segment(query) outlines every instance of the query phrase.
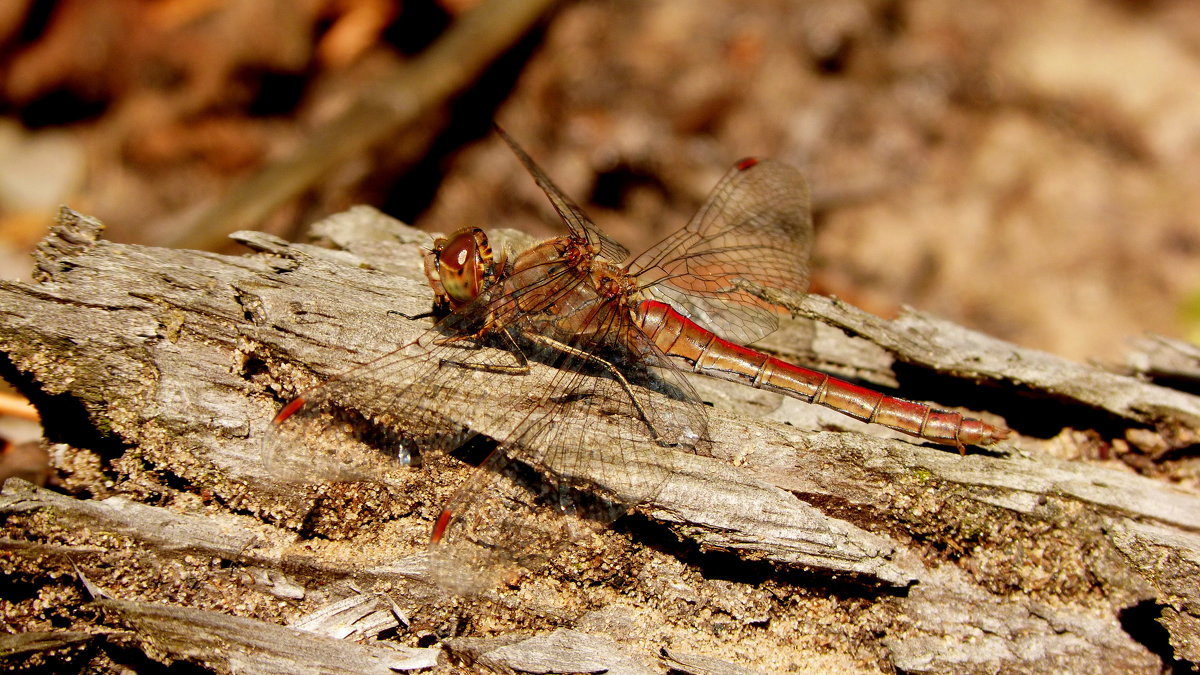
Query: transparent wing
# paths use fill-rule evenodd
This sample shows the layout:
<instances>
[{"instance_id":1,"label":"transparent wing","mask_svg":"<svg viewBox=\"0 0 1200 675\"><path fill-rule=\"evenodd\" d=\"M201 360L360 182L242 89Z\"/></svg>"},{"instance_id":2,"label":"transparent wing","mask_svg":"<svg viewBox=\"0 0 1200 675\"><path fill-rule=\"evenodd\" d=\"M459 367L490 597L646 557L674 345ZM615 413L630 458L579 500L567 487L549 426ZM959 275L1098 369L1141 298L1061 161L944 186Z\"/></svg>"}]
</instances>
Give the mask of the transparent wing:
<instances>
[{"instance_id":1,"label":"transparent wing","mask_svg":"<svg viewBox=\"0 0 1200 675\"><path fill-rule=\"evenodd\" d=\"M501 424L503 411L473 410L465 425L461 413L451 419L446 412L468 410L481 386L496 386L494 372L520 363L519 356L507 350L481 347L478 341L446 339L480 331L487 308L501 309L512 304L506 298L492 299L481 297L410 342L384 356L353 369L303 393L281 410L268 429L262 451L269 474L277 478L298 483L383 480L395 466L407 464L422 452L452 449L467 441L475 429ZM446 367L447 362L476 364L481 370Z\"/></svg>"},{"instance_id":2,"label":"transparent wing","mask_svg":"<svg viewBox=\"0 0 1200 675\"><path fill-rule=\"evenodd\" d=\"M262 455L271 475L294 482L315 483L334 481L379 480L389 469L388 457L402 462L423 451L455 449L481 428L504 439L514 426L510 409L478 405L482 393L501 386L495 378L521 369L524 359L512 339L530 309L520 307L524 292L553 298L568 292L587 277L580 271L562 265L559 272L541 278L515 293L505 293L506 285L499 283L395 351L350 370L302 394L282 409L267 430ZM454 419L447 417L447 411L457 411Z\"/></svg>"},{"instance_id":3,"label":"transparent wing","mask_svg":"<svg viewBox=\"0 0 1200 675\"><path fill-rule=\"evenodd\" d=\"M300 396L275 417L264 448L275 475L302 482L385 480L394 463L385 460L436 450L450 451L482 429L499 441L499 448L446 509L454 517L435 548L434 577L452 590L478 590L488 586L508 569L540 565L561 547L655 495L671 473L670 453L654 452L661 445L684 449L703 448L707 437L705 411L686 381L669 363L637 328L630 325L628 311L612 299L598 297L575 309L582 329L568 345L542 341L548 323L562 317L519 308L520 301L543 293L550 307L588 278L571 270L503 296L499 285L402 348L348 372ZM455 339L476 334L491 336L491 342L516 347L518 339L530 365L528 386L510 387L505 374L523 361L516 351L480 347L475 339Z\"/></svg>"},{"instance_id":4,"label":"transparent wing","mask_svg":"<svg viewBox=\"0 0 1200 675\"><path fill-rule=\"evenodd\" d=\"M590 248L611 262L618 263L624 261L629 254L626 248L603 233L577 205L563 193L512 137L497 125L495 130L505 141L540 187L571 232L589 243Z\"/></svg>"},{"instance_id":5,"label":"transparent wing","mask_svg":"<svg viewBox=\"0 0 1200 675\"><path fill-rule=\"evenodd\" d=\"M785 164L768 160L745 159L737 163L718 183L705 204L686 226L641 255L629 266L648 293L669 304L721 336L746 345L775 330L779 319L787 310L776 300L781 293L797 296L808 291L812 230L809 189L800 171Z\"/></svg>"},{"instance_id":6,"label":"transparent wing","mask_svg":"<svg viewBox=\"0 0 1200 675\"><path fill-rule=\"evenodd\" d=\"M480 471L444 510L445 532L435 532L431 572L437 582L460 593L480 592L523 569L536 570L569 544L601 529L634 506L654 499L673 471L672 449L705 451L707 436L705 411L688 383L627 320L615 318L569 345L570 352L542 345L539 357L556 365L545 400L535 407L510 439L502 441ZM607 354L611 365L632 376L627 385L594 358L585 354ZM613 339L622 339L633 348L617 359L609 348ZM660 362L667 367L647 368Z\"/></svg>"}]
</instances>

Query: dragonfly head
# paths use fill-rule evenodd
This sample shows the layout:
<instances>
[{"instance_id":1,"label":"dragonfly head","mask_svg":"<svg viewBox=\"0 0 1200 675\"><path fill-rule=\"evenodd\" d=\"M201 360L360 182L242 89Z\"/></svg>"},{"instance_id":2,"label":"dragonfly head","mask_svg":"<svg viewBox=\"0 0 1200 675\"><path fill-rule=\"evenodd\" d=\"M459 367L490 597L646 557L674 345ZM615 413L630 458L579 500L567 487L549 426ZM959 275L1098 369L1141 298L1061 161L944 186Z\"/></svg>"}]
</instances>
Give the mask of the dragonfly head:
<instances>
[{"instance_id":1,"label":"dragonfly head","mask_svg":"<svg viewBox=\"0 0 1200 675\"><path fill-rule=\"evenodd\" d=\"M425 271L435 295L434 306L435 313L446 313L471 302L497 280L497 265L503 266L503 255L499 261L494 256L486 234L480 228L462 228L448 237L438 238L425 258Z\"/></svg>"}]
</instances>

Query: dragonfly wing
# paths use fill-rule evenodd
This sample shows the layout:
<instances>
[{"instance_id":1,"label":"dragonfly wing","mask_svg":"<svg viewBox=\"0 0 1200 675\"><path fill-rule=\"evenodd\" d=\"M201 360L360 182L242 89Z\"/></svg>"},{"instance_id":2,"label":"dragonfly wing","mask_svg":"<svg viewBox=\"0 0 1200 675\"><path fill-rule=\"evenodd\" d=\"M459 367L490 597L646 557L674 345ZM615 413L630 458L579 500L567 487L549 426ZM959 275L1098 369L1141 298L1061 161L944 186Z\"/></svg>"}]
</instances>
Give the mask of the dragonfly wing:
<instances>
[{"instance_id":1,"label":"dragonfly wing","mask_svg":"<svg viewBox=\"0 0 1200 675\"><path fill-rule=\"evenodd\" d=\"M588 242L592 250L597 252L611 262L618 263L626 259L629 254L626 248L603 233L577 205L560 189L554 183L514 139L497 125L495 130L506 142L547 197L563 221L574 235L581 237Z\"/></svg>"},{"instance_id":2,"label":"dragonfly wing","mask_svg":"<svg viewBox=\"0 0 1200 675\"><path fill-rule=\"evenodd\" d=\"M484 464L486 469L461 490L443 514L444 521L435 532L431 573L440 584L459 592L481 592L521 568L536 569L570 543L599 530L634 506L654 499L673 471L672 454L663 444L690 450L703 447L707 441L706 414L688 384L673 368L657 378L658 388L672 396L651 393L637 383L625 383L587 354L603 354L615 331L633 330L638 349L655 347L623 319L614 319L594 333L572 342L565 350L544 344L536 348L539 359L555 366L543 398L536 403L511 437L503 441Z\"/></svg>"},{"instance_id":3,"label":"dragonfly wing","mask_svg":"<svg viewBox=\"0 0 1200 675\"><path fill-rule=\"evenodd\" d=\"M771 160L742 159L719 182L704 205L686 226L639 256L630 267L648 293L669 304L724 337L746 345L773 331L787 311L780 301L779 294L795 297L807 292L812 231L810 197L806 181L797 169Z\"/></svg>"},{"instance_id":4,"label":"dragonfly wing","mask_svg":"<svg viewBox=\"0 0 1200 675\"><path fill-rule=\"evenodd\" d=\"M532 459L529 449L513 439L499 446L445 507L435 528L431 551L429 573L432 581L449 590L462 594L486 593L501 582L525 571L538 571L567 547L590 534L596 534L629 509L631 503L621 499L613 499L609 493L595 491L594 484L606 482L602 476L560 478ZM547 414L525 429L528 435L541 435L549 425L569 423L561 417ZM584 488L579 485L585 481L594 487Z\"/></svg>"},{"instance_id":5,"label":"dragonfly wing","mask_svg":"<svg viewBox=\"0 0 1200 675\"><path fill-rule=\"evenodd\" d=\"M451 419L447 411L471 409L484 385L495 386L495 375L483 369L519 363L519 357L508 351L481 347L475 341L447 341L446 337L478 331L481 313L507 301L481 296L414 340L392 352L350 370L303 393L282 409L269 426L263 445L263 457L268 474L284 481L303 483L385 480L388 472L428 451L453 449L466 441L481 425L495 426L499 414L480 409L466 425L461 415ZM446 367L446 362L475 363L481 370Z\"/></svg>"}]
</instances>

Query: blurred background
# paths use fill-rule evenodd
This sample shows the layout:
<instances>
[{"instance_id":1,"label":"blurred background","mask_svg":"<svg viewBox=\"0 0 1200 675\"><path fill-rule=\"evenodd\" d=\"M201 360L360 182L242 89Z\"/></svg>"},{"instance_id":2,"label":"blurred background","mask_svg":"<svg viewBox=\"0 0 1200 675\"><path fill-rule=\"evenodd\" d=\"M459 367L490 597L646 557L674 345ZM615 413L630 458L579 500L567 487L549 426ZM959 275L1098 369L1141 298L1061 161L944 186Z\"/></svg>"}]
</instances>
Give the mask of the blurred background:
<instances>
[{"instance_id":1,"label":"blurred background","mask_svg":"<svg viewBox=\"0 0 1200 675\"><path fill-rule=\"evenodd\" d=\"M113 241L238 251L223 240L230 229L258 228L296 239L323 216L363 202L432 232L469 225L557 233L545 200L489 126L501 123L600 224L635 252L686 221L727 167L745 155L773 156L802 168L812 183L816 217L815 288L887 317L909 304L1013 342L1081 360L1119 361L1131 338L1149 331L1200 341L1200 3L1189 1L750 0L720 3L673 0L421 0L5 0L0 3L0 276L27 278L30 252L64 203L103 220Z\"/></svg>"}]
</instances>

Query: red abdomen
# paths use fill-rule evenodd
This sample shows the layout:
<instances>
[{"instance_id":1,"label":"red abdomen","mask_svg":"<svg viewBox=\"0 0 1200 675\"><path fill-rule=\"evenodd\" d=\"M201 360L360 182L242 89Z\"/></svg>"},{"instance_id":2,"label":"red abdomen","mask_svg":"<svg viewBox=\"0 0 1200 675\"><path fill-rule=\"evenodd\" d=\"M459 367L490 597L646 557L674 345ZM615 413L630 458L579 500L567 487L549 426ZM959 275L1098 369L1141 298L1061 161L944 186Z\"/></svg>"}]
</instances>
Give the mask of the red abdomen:
<instances>
[{"instance_id":1,"label":"red abdomen","mask_svg":"<svg viewBox=\"0 0 1200 675\"><path fill-rule=\"evenodd\" d=\"M866 422L880 424L889 428L937 442L956 446L965 452L965 445L989 445L1008 436L1010 430L966 417L958 413L935 409L923 404L893 397L834 378L824 373L796 366L718 337L662 302L647 300L639 303L633 318L664 353L688 363L694 372L781 393L808 402L819 404Z\"/></svg>"}]
</instances>

